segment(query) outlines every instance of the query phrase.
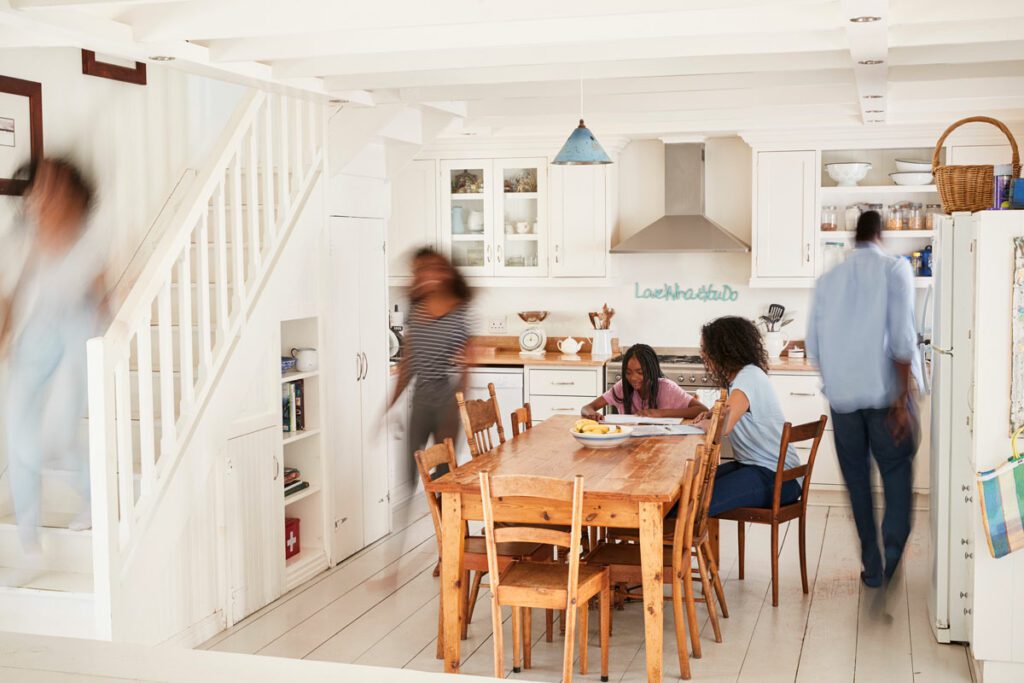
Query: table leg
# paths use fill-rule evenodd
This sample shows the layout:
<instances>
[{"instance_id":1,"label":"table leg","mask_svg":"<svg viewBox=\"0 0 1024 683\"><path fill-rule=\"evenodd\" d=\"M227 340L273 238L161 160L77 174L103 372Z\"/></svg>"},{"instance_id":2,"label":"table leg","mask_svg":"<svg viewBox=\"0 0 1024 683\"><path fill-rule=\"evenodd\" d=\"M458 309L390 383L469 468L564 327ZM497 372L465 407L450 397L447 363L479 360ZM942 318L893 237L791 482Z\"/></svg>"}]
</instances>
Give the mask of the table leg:
<instances>
[{"instance_id":1,"label":"table leg","mask_svg":"<svg viewBox=\"0 0 1024 683\"><path fill-rule=\"evenodd\" d=\"M442 539L441 598L444 615L443 619L445 672L457 673L460 667L461 631L460 615L461 591L469 587L462 587L464 542L461 493L443 493L442 498Z\"/></svg>"},{"instance_id":2,"label":"table leg","mask_svg":"<svg viewBox=\"0 0 1024 683\"><path fill-rule=\"evenodd\" d=\"M664 627L663 610L663 530L662 507L659 503L640 503L639 509L641 562L642 566L645 631L645 646L648 683L661 683L662 675L663 631Z\"/></svg>"},{"instance_id":3,"label":"table leg","mask_svg":"<svg viewBox=\"0 0 1024 683\"><path fill-rule=\"evenodd\" d=\"M719 519L711 517L707 518L709 542L713 559L716 566L720 566L720 557L719 553L720 547Z\"/></svg>"}]
</instances>

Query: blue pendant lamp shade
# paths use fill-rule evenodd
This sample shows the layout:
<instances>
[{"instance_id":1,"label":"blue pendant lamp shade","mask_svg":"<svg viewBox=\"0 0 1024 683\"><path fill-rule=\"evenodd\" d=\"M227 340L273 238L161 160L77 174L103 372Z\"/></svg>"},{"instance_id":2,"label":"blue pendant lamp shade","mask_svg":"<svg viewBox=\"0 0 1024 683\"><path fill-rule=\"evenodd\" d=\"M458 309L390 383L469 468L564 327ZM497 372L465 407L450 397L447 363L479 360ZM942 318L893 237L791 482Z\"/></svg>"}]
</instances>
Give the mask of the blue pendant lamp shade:
<instances>
[{"instance_id":1,"label":"blue pendant lamp shade","mask_svg":"<svg viewBox=\"0 0 1024 683\"><path fill-rule=\"evenodd\" d=\"M558 165L581 165L612 164L611 159L581 119L579 125L571 134L552 163Z\"/></svg>"}]
</instances>

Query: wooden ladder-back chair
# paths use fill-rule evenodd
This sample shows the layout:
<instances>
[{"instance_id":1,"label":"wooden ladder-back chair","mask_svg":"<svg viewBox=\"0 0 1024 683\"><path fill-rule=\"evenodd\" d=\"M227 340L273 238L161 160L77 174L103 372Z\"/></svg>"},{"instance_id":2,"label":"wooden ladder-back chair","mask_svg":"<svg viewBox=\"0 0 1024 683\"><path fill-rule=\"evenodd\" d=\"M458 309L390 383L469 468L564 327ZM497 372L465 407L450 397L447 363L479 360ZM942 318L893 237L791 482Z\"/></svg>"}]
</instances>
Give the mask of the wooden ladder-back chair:
<instances>
[{"instance_id":1,"label":"wooden ladder-back chair","mask_svg":"<svg viewBox=\"0 0 1024 683\"><path fill-rule=\"evenodd\" d=\"M584 480L577 474L572 481L544 477L507 475L491 477L488 472L480 472L480 484L488 562L491 572L491 586L495 677L505 678L501 606L512 607L513 671L520 672L521 640L526 643L526 663L528 667L532 608L566 610L566 633L563 661L562 682L571 683L577 615L579 611L580 673L586 675L588 667L587 635L588 631L588 602L595 597L600 598L601 681L608 681L608 645L611 596L608 569L580 562ZM495 526L495 506L509 504L511 499L530 499L530 504L571 509L570 532L526 526ZM497 548L507 542L548 544L568 549L566 563L541 562L526 560L514 561L503 568L499 562Z\"/></svg>"},{"instance_id":2,"label":"wooden ladder-back chair","mask_svg":"<svg viewBox=\"0 0 1024 683\"><path fill-rule=\"evenodd\" d=\"M745 542L745 523L750 522L771 525L771 547L772 605L778 607L778 543L779 525L795 519L799 519L799 554L802 588L805 594L809 592L806 558L806 516L811 478L816 455L827 424L827 417L822 415L819 420L794 427L788 422L784 424L770 508L745 507L733 509L718 515L717 519L730 519L738 522L738 578L744 579ZM789 446L803 441L812 441L806 464L785 470L785 461ZM803 477L801 493L797 500L785 505L781 504L782 483Z\"/></svg>"},{"instance_id":3,"label":"wooden ladder-back chair","mask_svg":"<svg viewBox=\"0 0 1024 683\"><path fill-rule=\"evenodd\" d=\"M693 598L692 590L685 589L683 584L692 582L692 562L689 557L689 542L696 516L702 470L707 460L706 452L703 446L699 446L694 459L688 460L683 473L679 509L672 532L675 543L664 548L663 581L671 584L676 640L681 677L688 680L691 676L686 640L687 628L684 615L684 607L690 613L687 597ZM585 558L587 563L608 566L612 585L641 584L643 579L640 546L632 543L603 543Z\"/></svg>"},{"instance_id":4,"label":"wooden ladder-back chair","mask_svg":"<svg viewBox=\"0 0 1024 683\"><path fill-rule=\"evenodd\" d=\"M481 536L468 535L468 527L464 524L465 540L463 586L468 588L470 573L475 572L471 590L465 590L459 607L462 612L462 639L466 638L468 625L474 611L482 576L489 571L485 538ZM425 487L431 480L431 471L442 464L447 464L451 473L457 469L456 457L452 440L446 438L443 443L437 444L426 450L417 451L414 456L421 480ZM505 567L515 561L533 557L550 556L550 548L539 543L528 542L524 543L503 543L497 546L497 559L499 566ZM441 524L441 503L439 495L426 492L427 501L435 531L439 557L442 545ZM436 656L443 659L443 645L442 632L443 606L439 605L438 643Z\"/></svg>"},{"instance_id":5,"label":"wooden ladder-back chair","mask_svg":"<svg viewBox=\"0 0 1024 683\"><path fill-rule=\"evenodd\" d=\"M462 392L456 392L456 399L472 458L475 458L490 451L498 444L502 444L506 441L494 384L489 382L488 386L489 398L466 400ZM496 444L492 437L491 428L496 428L498 440Z\"/></svg>"},{"instance_id":6,"label":"wooden ladder-back chair","mask_svg":"<svg viewBox=\"0 0 1024 683\"><path fill-rule=\"evenodd\" d=\"M522 432L532 428L532 411L528 402L521 407L513 411L511 415L510 424L513 437L517 436Z\"/></svg>"}]
</instances>

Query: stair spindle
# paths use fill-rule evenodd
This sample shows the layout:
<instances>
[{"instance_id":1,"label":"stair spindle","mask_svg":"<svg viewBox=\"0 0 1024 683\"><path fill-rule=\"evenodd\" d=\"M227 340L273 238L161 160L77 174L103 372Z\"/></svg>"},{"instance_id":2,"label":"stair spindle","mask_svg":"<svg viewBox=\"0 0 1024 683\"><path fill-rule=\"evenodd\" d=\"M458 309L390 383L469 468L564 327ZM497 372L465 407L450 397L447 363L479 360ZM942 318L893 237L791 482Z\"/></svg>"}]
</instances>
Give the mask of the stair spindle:
<instances>
[{"instance_id":1,"label":"stair spindle","mask_svg":"<svg viewBox=\"0 0 1024 683\"><path fill-rule=\"evenodd\" d=\"M215 210L214 219L215 249L214 253L216 272L215 277L217 334L214 348L221 348L226 341L229 324L228 287L227 246L227 238L225 185L223 179L215 194Z\"/></svg>"},{"instance_id":2,"label":"stair spindle","mask_svg":"<svg viewBox=\"0 0 1024 683\"><path fill-rule=\"evenodd\" d=\"M234 304L232 308L237 311L241 311L241 305L245 298L245 255L243 234L242 191L241 171L242 165L242 147L240 147L233 163L231 172L232 178L231 192L232 206L232 240L233 248L232 252L234 269Z\"/></svg>"},{"instance_id":3,"label":"stair spindle","mask_svg":"<svg viewBox=\"0 0 1024 683\"><path fill-rule=\"evenodd\" d=\"M198 266L197 289L199 338L198 343L200 356L199 377L201 382L208 378L212 362L211 313L209 254L209 229L207 212L203 211L201 215L196 246L198 257Z\"/></svg>"},{"instance_id":4,"label":"stair spindle","mask_svg":"<svg viewBox=\"0 0 1024 683\"><path fill-rule=\"evenodd\" d=\"M186 244L178 265L178 296L179 354L181 406L181 413L187 412L187 408L192 405L194 394L193 361L193 348L192 301L193 281L191 271L191 244Z\"/></svg>"},{"instance_id":5,"label":"stair spindle","mask_svg":"<svg viewBox=\"0 0 1024 683\"><path fill-rule=\"evenodd\" d=\"M262 255L260 235L260 208L258 179L259 171L259 161L257 127L259 121L255 119L248 135L248 177L246 203L247 201L249 224L249 241L248 247L250 275L251 279L258 271L262 261Z\"/></svg>"},{"instance_id":6,"label":"stair spindle","mask_svg":"<svg viewBox=\"0 0 1024 683\"><path fill-rule=\"evenodd\" d=\"M155 445L153 386L152 341L152 318L148 311L135 333L136 345L136 363L138 378L138 392L141 474L141 496L151 492L154 479L155 457Z\"/></svg>"},{"instance_id":7,"label":"stair spindle","mask_svg":"<svg viewBox=\"0 0 1024 683\"><path fill-rule=\"evenodd\" d=\"M161 404L160 408L161 420L161 445L159 454L161 458L173 448L176 440L175 421L173 339L171 316L171 283L168 277L158 296L158 346L160 363L159 378ZM140 419L147 419L147 416L140 416Z\"/></svg>"}]
</instances>

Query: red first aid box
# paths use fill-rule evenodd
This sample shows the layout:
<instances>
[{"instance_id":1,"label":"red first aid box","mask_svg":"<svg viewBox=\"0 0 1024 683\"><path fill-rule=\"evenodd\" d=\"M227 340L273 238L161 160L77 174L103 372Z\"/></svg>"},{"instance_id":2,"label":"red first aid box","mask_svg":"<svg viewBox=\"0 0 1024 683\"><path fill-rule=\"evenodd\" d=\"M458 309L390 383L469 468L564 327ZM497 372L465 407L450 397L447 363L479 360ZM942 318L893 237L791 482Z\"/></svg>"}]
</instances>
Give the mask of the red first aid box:
<instances>
[{"instance_id":1,"label":"red first aid box","mask_svg":"<svg viewBox=\"0 0 1024 683\"><path fill-rule=\"evenodd\" d=\"M285 560L299 554L301 549L300 544L300 518L285 518Z\"/></svg>"}]
</instances>

